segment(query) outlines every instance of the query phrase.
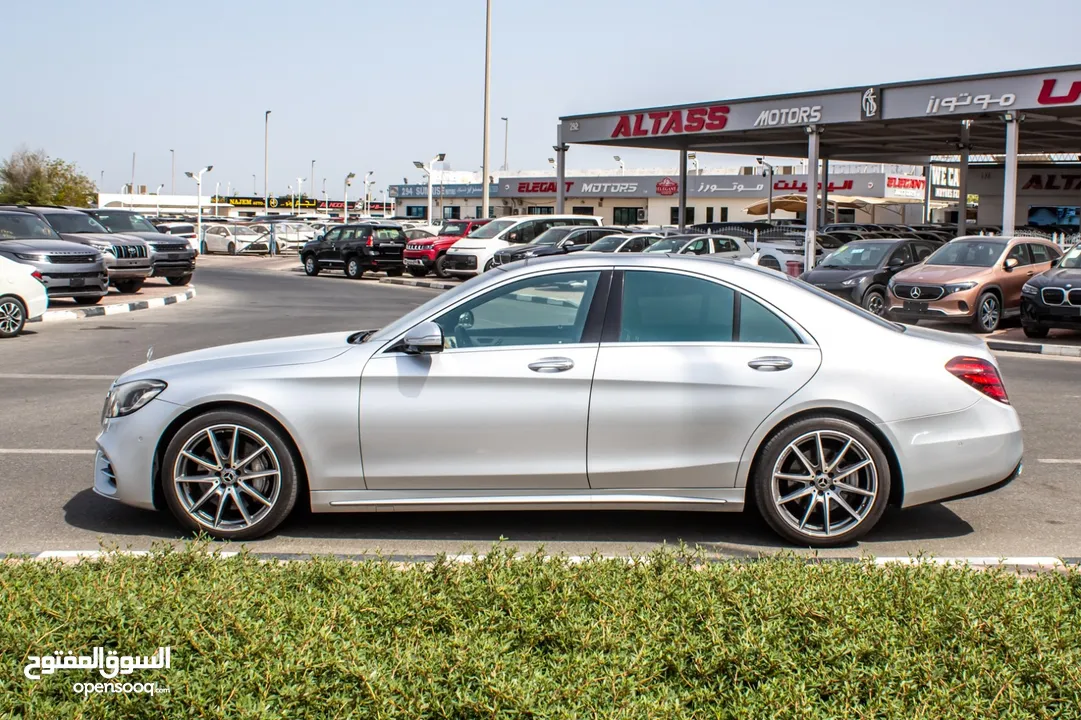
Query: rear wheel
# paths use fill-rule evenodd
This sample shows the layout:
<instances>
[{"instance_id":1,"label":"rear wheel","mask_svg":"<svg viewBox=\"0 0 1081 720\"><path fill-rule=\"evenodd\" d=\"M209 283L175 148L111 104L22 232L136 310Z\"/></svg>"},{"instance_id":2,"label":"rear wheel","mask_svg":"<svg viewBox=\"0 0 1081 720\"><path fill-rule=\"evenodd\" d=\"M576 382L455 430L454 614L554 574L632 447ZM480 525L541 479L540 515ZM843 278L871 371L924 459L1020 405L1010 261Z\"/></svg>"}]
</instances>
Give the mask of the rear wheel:
<instances>
[{"instance_id":1,"label":"rear wheel","mask_svg":"<svg viewBox=\"0 0 1081 720\"><path fill-rule=\"evenodd\" d=\"M861 304L863 308L872 313L879 316L884 316L886 309L886 302L884 294L880 288L872 288L865 294Z\"/></svg>"},{"instance_id":2,"label":"rear wheel","mask_svg":"<svg viewBox=\"0 0 1081 720\"><path fill-rule=\"evenodd\" d=\"M167 278L168 284L176 286L181 286L189 284L192 278L192 274L191 273L180 276Z\"/></svg>"},{"instance_id":3,"label":"rear wheel","mask_svg":"<svg viewBox=\"0 0 1081 720\"><path fill-rule=\"evenodd\" d=\"M162 464L162 485L168 506L179 522L188 530L205 532L220 539L249 539L262 536L276 528L290 513L296 502L298 491L298 468L289 444L281 432L256 416L240 410L220 410L206 413L185 424L169 442Z\"/></svg>"},{"instance_id":4,"label":"rear wheel","mask_svg":"<svg viewBox=\"0 0 1081 720\"><path fill-rule=\"evenodd\" d=\"M119 292L123 294L133 294L138 292L142 287L144 283L144 279L140 278L134 279L118 280L113 283Z\"/></svg>"},{"instance_id":5,"label":"rear wheel","mask_svg":"<svg viewBox=\"0 0 1081 720\"><path fill-rule=\"evenodd\" d=\"M1028 338L1042 339L1048 337L1049 329L1045 327L1036 325L1025 325L1023 328L1024 333Z\"/></svg>"},{"instance_id":6,"label":"rear wheel","mask_svg":"<svg viewBox=\"0 0 1081 720\"><path fill-rule=\"evenodd\" d=\"M360 279L364 272L364 268L356 257L352 257L346 262L345 273L350 279Z\"/></svg>"},{"instance_id":7,"label":"rear wheel","mask_svg":"<svg viewBox=\"0 0 1081 720\"><path fill-rule=\"evenodd\" d=\"M445 254L438 257L435 262L434 271L436 276L442 279L447 279L451 277L449 272L446 269L446 257Z\"/></svg>"},{"instance_id":8,"label":"rear wheel","mask_svg":"<svg viewBox=\"0 0 1081 720\"><path fill-rule=\"evenodd\" d=\"M976 309L972 319L972 329L978 333L989 333L994 331L998 326L1001 319L1002 308L998 296L990 292L981 294L976 304Z\"/></svg>"},{"instance_id":9,"label":"rear wheel","mask_svg":"<svg viewBox=\"0 0 1081 720\"><path fill-rule=\"evenodd\" d=\"M756 505L766 521L777 533L799 546L830 547L848 543L862 536L876 524L884 512L889 499L891 478L887 459L876 439L855 423L834 416L815 416L790 423L773 436L760 452L752 482Z\"/></svg>"},{"instance_id":10,"label":"rear wheel","mask_svg":"<svg viewBox=\"0 0 1081 720\"><path fill-rule=\"evenodd\" d=\"M25 305L19 298L12 296L0 297L0 338L9 338L14 337L22 331L25 325L27 312Z\"/></svg>"},{"instance_id":11,"label":"rear wheel","mask_svg":"<svg viewBox=\"0 0 1081 720\"><path fill-rule=\"evenodd\" d=\"M303 262L306 275L315 277L320 273L321 268L314 255L310 254L305 256Z\"/></svg>"},{"instance_id":12,"label":"rear wheel","mask_svg":"<svg viewBox=\"0 0 1081 720\"><path fill-rule=\"evenodd\" d=\"M96 296L83 296L74 298L75 302L80 305L94 305L99 303L103 299L104 295L98 295Z\"/></svg>"}]
</instances>

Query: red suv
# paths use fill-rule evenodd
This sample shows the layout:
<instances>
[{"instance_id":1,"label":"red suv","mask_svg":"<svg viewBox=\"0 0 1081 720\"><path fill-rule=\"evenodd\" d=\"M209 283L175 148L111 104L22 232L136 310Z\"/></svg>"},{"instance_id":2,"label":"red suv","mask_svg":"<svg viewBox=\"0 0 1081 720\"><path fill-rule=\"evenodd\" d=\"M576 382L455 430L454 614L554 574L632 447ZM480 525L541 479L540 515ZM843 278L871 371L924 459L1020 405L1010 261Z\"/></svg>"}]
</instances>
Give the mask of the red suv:
<instances>
[{"instance_id":1,"label":"red suv","mask_svg":"<svg viewBox=\"0 0 1081 720\"><path fill-rule=\"evenodd\" d=\"M438 236L433 238L412 240L406 245L403 257L405 267L414 277L422 277L433 271L440 278L451 277L444 268L446 251L456 242L491 220L487 219L467 219L465 220L447 220L441 227Z\"/></svg>"}]
</instances>

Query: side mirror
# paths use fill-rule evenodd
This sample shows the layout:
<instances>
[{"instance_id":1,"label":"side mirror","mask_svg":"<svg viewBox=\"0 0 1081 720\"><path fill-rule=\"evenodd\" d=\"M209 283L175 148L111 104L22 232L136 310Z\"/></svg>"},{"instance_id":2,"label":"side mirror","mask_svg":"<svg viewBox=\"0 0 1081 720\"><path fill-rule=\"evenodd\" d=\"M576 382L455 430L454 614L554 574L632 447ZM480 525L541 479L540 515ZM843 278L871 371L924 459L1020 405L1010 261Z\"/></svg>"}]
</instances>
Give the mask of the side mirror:
<instances>
[{"instance_id":1,"label":"side mirror","mask_svg":"<svg viewBox=\"0 0 1081 720\"><path fill-rule=\"evenodd\" d=\"M891 258L887 266L894 269L902 267L905 265L903 258L895 257L896 258Z\"/></svg>"},{"instance_id":2,"label":"side mirror","mask_svg":"<svg viewBox=\"0 0 1081 720\"><path fill-rule=\"evenodd\" d=\"M1017 258L1010 257L1006 259L1003 265L1004 269L1008 271L1011 271L1019 265Z\"/></svg>"},{"instance_id":3,"label":"side mirror","mask_svg":"<svg viewBox=\"0 0 1081 720\"><path fill-rule=\"evenodd\" d=\"M472 312L467 310L461 313L459 316L457 324L460 327L468 329L474 326L474 316Z\"/></svg>"},{"instance_id":4,"label":"side mirror","mask_svg":"<svg viewBox=\"0 0 1081 720\"><path fill-rule=\"evenodd\" d=\"M444 336L441 326L433 322L424 322L411 329L403 338L404 352L411 354L420 354L441 352L444 348Z\"/></svg>"}]
</instances>

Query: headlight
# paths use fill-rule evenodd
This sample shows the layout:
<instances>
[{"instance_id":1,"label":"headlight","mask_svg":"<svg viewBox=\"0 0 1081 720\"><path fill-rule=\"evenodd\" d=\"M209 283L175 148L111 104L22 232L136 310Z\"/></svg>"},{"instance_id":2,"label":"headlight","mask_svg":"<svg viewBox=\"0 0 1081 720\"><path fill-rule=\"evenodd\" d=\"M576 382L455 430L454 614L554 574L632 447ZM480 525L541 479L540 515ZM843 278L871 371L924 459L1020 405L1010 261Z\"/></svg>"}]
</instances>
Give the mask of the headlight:
<instances>
[{"instance_id":1,"label":"headlight","mask_svg":"<svg viewBox=\"0 0 1081 720\"><path fill-rule=\"evenodd\" d=\"M1038 288L1029 283L1025 283L1021 290L1022 294L1034 296L1038 294Z\"/></svg>"},{"instance_id":2,"label":"headlight","mask_svg":"<svg viewBox=\"0 0 1081 720\"><path fill-rule=\"evenodd\" d=\"M101 243L91 243L92 247L100 252L105 253L112 254L112 246L107 244Z\"/></svg>"},{"instance_id":3,"label":"headlight","mask_svg":"<svg viewBox=\"0 0 1081 720\"><path fill-rule=\"evenodd\" d=\"M888 280L887 284L887 288L892 291L895 285L896 277L895 275Z\"/></svg>"},{"instance_id":4,"label":"headlight","mask_svg":"<svg viewBox=\"0 0 1081 720\"><path fill-rule=\"evenodd\" d=\"M102 414L102 420L129 415L144 406L166 388L166 382L155 380L139 380L116 385L108 392Z\"/></svg>"},{"instance_id":5,"label":"headlight","mask_svg":"<svg viewBox=\"0 0 1081 720\"><path fill-rule=\"evenodd\" d=\"M846 287L851 287L861 282L866 276L856 276L858 277L851 278L844 281L841 284Z\"/></svg>"},{"instance_id":6,"label":"headlight","mask_svg":"<svg viewBox=\"0 0 1081 720\"><path fill-rule=\"evenodd\" d=\"M44 261L46 256L39 254L29 254L15 253L16 257L20 259L29 261L40 262Z\"/></svg>"},{"instance_id":7,"label":"headlight","mask_svg":"<svg viewBox=\"0 0 1081 720\"><path fill-rule=\"evenodd\" d=\"M945 293L946 295L971 289L976 287L977 283L972 281L954 284L949 284L945 286Z\"/></svg>"}]
</instances>

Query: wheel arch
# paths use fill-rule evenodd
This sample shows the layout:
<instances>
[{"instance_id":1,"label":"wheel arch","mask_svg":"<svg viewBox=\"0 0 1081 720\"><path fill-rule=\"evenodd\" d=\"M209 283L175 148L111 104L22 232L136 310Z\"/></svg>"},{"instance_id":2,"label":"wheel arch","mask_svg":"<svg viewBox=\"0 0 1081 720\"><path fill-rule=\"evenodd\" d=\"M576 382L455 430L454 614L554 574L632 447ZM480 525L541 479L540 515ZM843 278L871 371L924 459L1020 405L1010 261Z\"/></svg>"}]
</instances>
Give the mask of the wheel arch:
<instances>
[{"instance_id":1,"label":"wheel arch","mask_svg":"<svg viewBox=\"0 0 1081 720\"><path fill-rule=\"evenodd\" d=\"M154 450L152 472L152 500L155 508L159 510L168 510L163 493L163 459L167 448L181 427L193 419L209 412L224 410L242 411L256 416L280 432L288 445L298 470L298 499L310 505L310 494L305 459L297 442L284 423L264 408L252 404L231 400L219 400L205 403L188 408L172 420L160 436Z\"/></svg>"},{"instance_id":2,"label":"wheel arch","mask_svg":"<svg viewBox=\"0 0 1081 720\"><path fill-rule=\"evenodd\" d=\"M888 501L889 506L901 507L904 496L904 479L898 456L889 438L872 420L854 409L825 406L801 409L776 421L762 437L754 451L745 480L745 486L748 497L744 506L754 504L750 495L753 491L753 479L758 467L763 450L770 440L788 425L810 417L821 416L832 416L852 422L872 436L879 444L886 456L890 472L891 486Z\"/></svg>"},{"instance_id":3,"label":"wheel arch","mask_svg":"<svg viewBox=\"0 0 1081 720\"><path fill-rule=\"evenodd\" d=\"M1004 295L1000 286L996 284L987 284L981 288L977 296L977 302L980 295L990 292L996 295L1000 304L1000 313L1004 308Z\"/></svg>"}]
</instances>

